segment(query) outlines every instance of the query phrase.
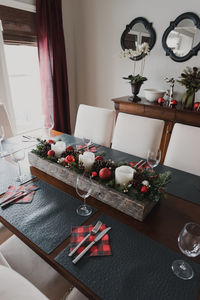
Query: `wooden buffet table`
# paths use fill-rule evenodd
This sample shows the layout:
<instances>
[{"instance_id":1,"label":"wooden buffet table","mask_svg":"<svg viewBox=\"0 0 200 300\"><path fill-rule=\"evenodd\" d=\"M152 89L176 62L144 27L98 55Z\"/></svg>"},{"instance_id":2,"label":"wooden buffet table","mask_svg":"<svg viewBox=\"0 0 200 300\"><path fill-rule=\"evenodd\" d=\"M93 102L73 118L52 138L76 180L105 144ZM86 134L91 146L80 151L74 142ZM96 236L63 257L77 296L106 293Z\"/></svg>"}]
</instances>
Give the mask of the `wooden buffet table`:
<instances>
[{"instance_id":1,"label":"wooden buffet table","mask_svg":"<svg viewBox=\"0 0 200 300\"><path fill-rule=\"evenodd\" d=\"M161 147L162 157L161 162L163 162L165 157L171 134L173 127L175 123L181 123L194 126L200 127L200 112L189 110L183 109L179 103L176 108L174 108L163 106L158 105L160 104L149 102L144 98L139 102L135 103L128 100L129 96L117 98L112 99L117 114L120 112L132 114L147 117L164 120L165 121L165 125L161 142Z\"/></svg>"}]
</instances>

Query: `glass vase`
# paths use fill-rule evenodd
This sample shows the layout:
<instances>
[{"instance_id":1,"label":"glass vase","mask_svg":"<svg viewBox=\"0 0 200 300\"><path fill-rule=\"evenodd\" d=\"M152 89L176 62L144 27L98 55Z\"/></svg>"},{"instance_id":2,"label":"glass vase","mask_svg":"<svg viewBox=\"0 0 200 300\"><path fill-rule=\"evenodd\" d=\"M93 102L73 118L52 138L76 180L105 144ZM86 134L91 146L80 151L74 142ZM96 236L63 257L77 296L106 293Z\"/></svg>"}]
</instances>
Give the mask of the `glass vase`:
<instances>
[{"instance_id":1,"label":"glass vase","mask_svg":"<svg viewBox=\"0 0 200 300\"><path fill-rule=\"evenodd\" d=\"M184 107L184 108L189 109L193 109L195 98L195 91L189 91L187 90L184 94L182 99L182 103Z\"/></svg>"}]
</instances>

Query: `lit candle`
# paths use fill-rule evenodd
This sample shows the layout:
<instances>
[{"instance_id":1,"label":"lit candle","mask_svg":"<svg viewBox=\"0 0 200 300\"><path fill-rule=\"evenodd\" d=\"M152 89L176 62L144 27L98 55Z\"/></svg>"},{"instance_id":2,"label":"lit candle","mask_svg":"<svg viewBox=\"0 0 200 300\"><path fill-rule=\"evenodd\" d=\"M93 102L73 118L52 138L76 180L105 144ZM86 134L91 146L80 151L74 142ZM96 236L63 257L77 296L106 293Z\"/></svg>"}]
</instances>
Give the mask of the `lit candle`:
<instances>
[{"instance_id":1,"label":"lit candle","mask_svg":"<svg viewBox=\"0 0 200 300\"><path fill-rule=\"evenodd\" d=\"M79 163L80 161L83 165L85 169L85 170L89 171L94 163L95 161L95 154L91 152L87 151L83 152L85 153L79 155Z\"/></svg>"},{"instance_id":2,"label":"lit candle","mask_svg":"<svg viewBox=\"0 0 200 300\"><path fill-rule=\"evenodd\" d=\"M115 169L115 183L121 185L126 185L133 180L133 178L135 170L129 166L121 166Z\"/></svg>"},{"instance_id":3,"label":"lit candle","mask_svg":"<svg viewBox=\"0 0 200 300\"><path fill-rule=\"evenodd\" d=\"M66 148L66 144L62 141L58 141L54 144L51 144L51 149L55 151L55 156L58 157L64 152Z\"/></svg>"}]
</instances>

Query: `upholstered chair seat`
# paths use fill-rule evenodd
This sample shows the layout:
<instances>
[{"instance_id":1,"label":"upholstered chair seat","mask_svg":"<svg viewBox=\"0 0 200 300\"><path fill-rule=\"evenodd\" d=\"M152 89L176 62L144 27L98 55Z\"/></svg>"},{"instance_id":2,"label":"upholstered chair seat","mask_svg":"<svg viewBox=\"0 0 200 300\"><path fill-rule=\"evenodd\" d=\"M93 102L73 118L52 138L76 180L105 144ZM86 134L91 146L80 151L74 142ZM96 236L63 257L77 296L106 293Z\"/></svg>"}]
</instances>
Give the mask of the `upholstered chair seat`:
<instances>
[{"instance_id":1,"label":"upholstered chair seat","mask_svg":"<svg viewBox=\"0 0 200 300\"><path fill-rule=\"evenodd\" d=\"M148 150L158 150L160 146L161 139L164 126L164 121L162 120L155 119L133 115L128 114L124 113L119 113L116 123L113 136L112 144L112 148L134 155L138 156L142 158L146 158Z\"/></svg>"},{"instance_id":2,"label":"upholstered chair seat","mask_svg":"<svg viewBox=\"0 0 200 300\"><path fill-rule=\"evenodd\" d=\"M192 126L175 123L171 136L167 151L164 162L165 165L200 176L200 128Z\"/></svg>"},{"instance_id":3,"label":"upholstered chair seat","mask_svg":"<svg viewBox=\"0 0 200 300\"><path fill-rule=\"evenodd\" d=\"M81 104L79 107L77 114L74 135L75 137L84 138L89 138L93 141L92 142L109 147L111 143L114 123L115 117L115 112L111 110L103 108L95 107Z\"/></svg>"}]
</instances>

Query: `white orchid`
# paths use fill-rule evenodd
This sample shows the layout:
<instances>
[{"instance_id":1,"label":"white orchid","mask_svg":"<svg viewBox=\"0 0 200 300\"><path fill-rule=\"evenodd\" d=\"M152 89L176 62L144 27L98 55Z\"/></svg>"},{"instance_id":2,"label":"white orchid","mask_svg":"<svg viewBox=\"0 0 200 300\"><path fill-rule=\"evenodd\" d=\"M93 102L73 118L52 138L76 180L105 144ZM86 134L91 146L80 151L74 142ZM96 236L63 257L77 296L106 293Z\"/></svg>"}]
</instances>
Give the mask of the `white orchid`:
<instances>
[{"instance_id":1,"label":"white orchid","mask_svg":"<svg viewBox=\"0 0 200 300\"><path fill-rule=\"evenodd\" d=\"M148 54L150 49L149 48L149 44L145 42L143 43L138 45L138 49L141 54L144 54L142 53L147 54Z\"/></svg>"}]
</instances>

